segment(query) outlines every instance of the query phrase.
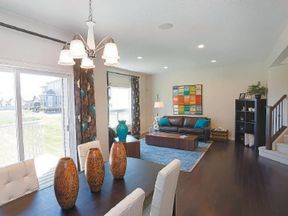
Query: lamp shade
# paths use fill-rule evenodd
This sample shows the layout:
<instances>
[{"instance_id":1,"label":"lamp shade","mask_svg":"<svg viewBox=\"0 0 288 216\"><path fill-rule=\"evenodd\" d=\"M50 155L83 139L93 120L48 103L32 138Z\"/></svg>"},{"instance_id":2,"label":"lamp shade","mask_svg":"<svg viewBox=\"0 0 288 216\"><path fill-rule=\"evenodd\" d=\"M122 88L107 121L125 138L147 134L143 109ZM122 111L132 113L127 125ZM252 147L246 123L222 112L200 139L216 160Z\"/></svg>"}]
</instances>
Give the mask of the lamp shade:
<instances>
[{"instance_id":1,"label":"lamp shade","mask_svg":"<svg viewBox=\"0 0 288 216\"><path fill-rule=\"evenodd\" d=\"M70 46L70 56L73 58L78 59L86 57L87 55L85 51L85 49L84 45L82 41L78 39L75 39L71 41Z\"/></svg>"},{"instance_id":2,"label":"lamp shade","mask_svg":"<svg viewBox=\"0 0 288 216\"><path fill-rule=\"evenodd\" d=\"M82 59L81 66L80 67L84 69L90 69L95 68L95 66L93 61L94 60L87 57L85 57Z\"/></svg>"},{"instance_id":3,"label":"lamp shade","mask_svg":"<svg viewBox=\"0 0 288 216\"><path fill-rule=\"evenodd\" d=\"M118 59L114 58L109 58L105 59L104 65L109 66L114 66L119 65Z\"/></svg>"},{"instance_id":4,"label":"lamp shade","mask_svg":"<svg viewBox=\"0 0 288 216\"><path fill-rule=\"evenodd\" d=\"M104 59L118 59L120 58L118 54L118 50L117 46L111 38L106 44L104 48L103 54L102 57Z\"/></svg>"},{"instance_id":5,"label":"lamp shade","mask_svg":"<svg viewBox=\"0 0 288 216\"><path fill-rule=\"evenodd\" d=\"M159 102L155 102L154 107L155 108L163 108L164 107L164 103L161 101L157 101Z\"/></svg>"},{"instance_id":6,"label":"lamp shade","mask_svg":"<svg viewBox=\"0 0 288 216\"><path fill-rule=\"evenodd\" d=\"M62 48L64 49L62 50L61 50L59 59L58 64L61 65L69 66L70 65L74 65L75 63L72 57L69 56L70 51L67 49Z\"/></svg>"}]
</instances>

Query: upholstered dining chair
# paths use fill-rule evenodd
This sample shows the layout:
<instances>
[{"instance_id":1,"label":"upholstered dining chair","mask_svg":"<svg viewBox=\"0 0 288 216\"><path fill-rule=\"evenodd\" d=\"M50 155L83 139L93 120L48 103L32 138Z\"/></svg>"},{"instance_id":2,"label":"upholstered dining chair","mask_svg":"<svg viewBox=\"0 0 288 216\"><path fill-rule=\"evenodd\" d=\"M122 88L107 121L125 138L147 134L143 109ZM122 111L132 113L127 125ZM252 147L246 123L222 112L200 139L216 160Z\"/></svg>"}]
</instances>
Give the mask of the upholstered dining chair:
<instances>
[{"instance_id":1,"label":"upholstered dining chair","mask_svg":"<svg viewBox=\"0 0 288 216\"><path fill-rule=\"evenodd\" d=\"M94 148L99 148L102 154L103 157L103 154L101 148L100 141L98 140L94 140L96 141L93 141L79 145L78 146L78 152L80 164L80 171L84 171L85 169L85 163L87 154L89 150L89 149Z\"/></svg>"},{"instance_id":2,"label":"upholstered dining chair","mask_svg":"<svg viewBox=\"0 0 288 216\"><path fill-rule=\"evenodd\" d=\"M146 208L143 213L143 216L171 216L173 211L174 201L175 195L180 169L181 162L177 159L176 159L171 162L158 173L155 185L154 192L151 205Z\"/></svg>"},{"instance_id":3,"label":"upholstered dining chair","mask_svg":"<svg viewBox=\"0 0 288 216\"><path fill-rule=\"evenodd\" d=\"M0 206L16 199L25 195L33 192L39 189L39 184L36 172L34 162L34 158L29 160L23 161L0 168Z\"/></svg>"},{"instance_id":4,"label":"upholstered dining chair","mask_svg":"<svg viewBox=\"0 0 288 216\"><path fill-rule=\"evenodd\" d=\"M143 205L145 197L145 193L141 188L137 188L114 207L107 213L103 216L140 216L142 215Z\"/></svg>"}]
</instances>

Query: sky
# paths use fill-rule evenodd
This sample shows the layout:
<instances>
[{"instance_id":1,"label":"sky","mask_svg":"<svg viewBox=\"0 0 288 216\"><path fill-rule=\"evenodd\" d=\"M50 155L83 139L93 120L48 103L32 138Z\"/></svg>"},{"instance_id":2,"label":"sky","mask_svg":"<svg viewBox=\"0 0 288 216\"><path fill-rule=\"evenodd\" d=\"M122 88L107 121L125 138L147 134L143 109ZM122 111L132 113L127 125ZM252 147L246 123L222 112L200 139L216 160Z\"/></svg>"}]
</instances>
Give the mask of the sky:
<instances>
[{"instance_id":1,"label":"sky","mask_svg":"<svg viewBox=\"0 0 288 216\"><path fill-rule=\"evenodd\" d=\"M40 87L46 85L46 82L62 79L58 77L29 74L24 74L24 73L20 75L21 91L21 97L26 99L30 99L31 97L31 100L34 95L42 94L41 89ZM2 72L0 69L0 99L9 100L12 98L14 100L15 96L14 83L14 72Z\"/></svg>"}]
</instances>

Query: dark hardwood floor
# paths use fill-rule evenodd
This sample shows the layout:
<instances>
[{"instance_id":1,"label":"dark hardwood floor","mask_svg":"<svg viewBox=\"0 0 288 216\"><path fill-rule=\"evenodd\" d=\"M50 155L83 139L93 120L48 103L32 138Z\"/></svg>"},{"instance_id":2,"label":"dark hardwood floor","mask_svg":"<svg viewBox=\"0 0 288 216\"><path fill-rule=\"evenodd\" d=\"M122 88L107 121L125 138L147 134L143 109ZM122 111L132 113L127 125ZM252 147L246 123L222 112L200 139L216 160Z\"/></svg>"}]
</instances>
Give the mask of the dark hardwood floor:
<instances>
[{"instance_id":1,"label":"dark hardwood floor","mask_svg":"<svg viewBox=\"0 0 288 216\"><path fill-rule=\"evenodd\" d=\"M260 157L254 150L232 141L227 142L214 142L199 163L191 173L180 172L177 190L177 216L192 216L196 215L211 216L217 215L222 216L275 216L288 216L288 166Z\"/></svg>"}]
</instances>

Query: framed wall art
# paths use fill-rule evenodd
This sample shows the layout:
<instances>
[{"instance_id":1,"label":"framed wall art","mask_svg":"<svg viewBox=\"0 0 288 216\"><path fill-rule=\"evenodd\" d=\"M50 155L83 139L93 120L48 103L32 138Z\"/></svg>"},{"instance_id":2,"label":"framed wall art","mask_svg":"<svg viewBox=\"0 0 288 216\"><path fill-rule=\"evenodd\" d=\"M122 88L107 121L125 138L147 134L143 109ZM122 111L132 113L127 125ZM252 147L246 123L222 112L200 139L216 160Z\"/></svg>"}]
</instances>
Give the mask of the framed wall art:
<instances>
[{"instance_id":1,"label":"framed wall art","mask_svg":"<svg viewBox=\"0 0 288 216\"><path fill-rule=\"evenodd\" d=\"M194 84L196 85L191 85L173 86L173 114L176 115L202 115L203 113L202 100L202 84Z\"/></svg>"}]
</instances>

